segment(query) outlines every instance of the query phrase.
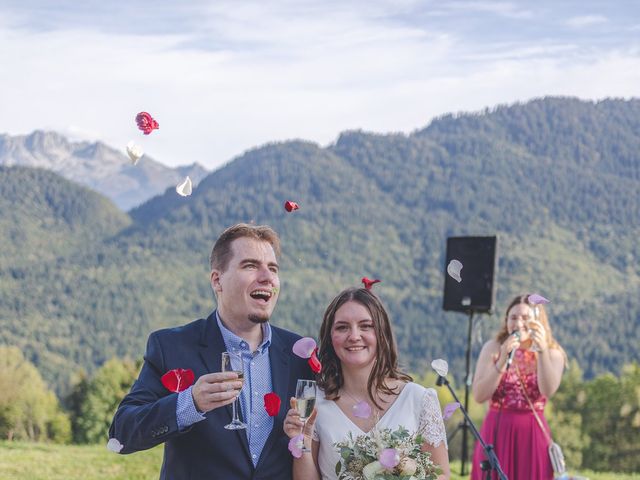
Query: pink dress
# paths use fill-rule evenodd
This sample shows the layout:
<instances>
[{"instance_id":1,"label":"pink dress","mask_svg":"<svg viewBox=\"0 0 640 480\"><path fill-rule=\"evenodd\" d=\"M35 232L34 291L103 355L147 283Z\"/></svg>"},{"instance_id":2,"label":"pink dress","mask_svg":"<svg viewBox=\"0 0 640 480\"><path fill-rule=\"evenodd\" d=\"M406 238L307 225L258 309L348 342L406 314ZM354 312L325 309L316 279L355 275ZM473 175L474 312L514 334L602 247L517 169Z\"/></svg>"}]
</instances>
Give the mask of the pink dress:
<instances>
[{"instance_id":1,"label":"pink dress","mask_svg":"<svg viewBox=\"0 0 640 480\"><path fill-rule=\"evenodd\" d=\"M527 400L522 391L515 366L518 366L527 393L547 432L550 431L543 412L547 399L539 392L537 378L537 361L536 354L527 350L518 349L515 354L512 366L503 376L491 399L489 409L482 425L480 433L485 443L493 445L502 470L509 480L539 480L553 479L553 472L548 453L548 442L533 414ZM487 478L484 471L480 469L480 462L486 459L481 444L476 442L473 458L471 476L471 480L481 480ZM498 479L497 474L493 472L492 479Z\"/></svg>"}]
</instances>

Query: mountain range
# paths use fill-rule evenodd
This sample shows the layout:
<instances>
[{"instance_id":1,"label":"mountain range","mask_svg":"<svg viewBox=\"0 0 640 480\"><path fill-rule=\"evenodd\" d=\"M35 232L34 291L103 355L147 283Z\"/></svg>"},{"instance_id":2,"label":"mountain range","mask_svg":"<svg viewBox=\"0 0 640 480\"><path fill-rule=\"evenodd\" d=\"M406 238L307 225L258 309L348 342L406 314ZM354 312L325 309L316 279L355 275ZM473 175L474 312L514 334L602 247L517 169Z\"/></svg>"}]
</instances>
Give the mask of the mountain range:
<instances>
[{"instance_id":1,"label":"mountain range","mask_svg":"<svg viewBox=\"0 0 640 480\"><path fill-rule=\"evenodd\" d=\"M343 287L359 285L362 276L383 280L373 288L390 310L403 365L419 375L435 357L448 358L455 379L463 380L467 316L442 310L447 236L498 235L497 299L493 315L475 316L472 355L498 329L510 296L533 291L550 298L549 313L556 338L589 378L604 371L616 372L626 363L639 361L640 321L640 242L640 100L608 99L596 102L550 97L473 113L445 115L409 135L346 131L328 148L300 140L258 146L202 179L190 197L181 197L170 189L125 213L94 191L45 170L21 167L0 167L0 343L19 346L62 395L79 370L91 371L112 356L141 357L148 334L154 329L185 323L208 314L215 305L208 281L208 257L213 241L225 227L240 221L270 224L280 233L283 245L281 294L273 323L316 338L324 308ZM288 213L282 206L287 199L298 203L301 209Z\"/></svg>"},{"instance_id":2,"label":"mountain range","mask_svg":"<svg viewBox=\"0 0 640 480\"><path fill-rule=\"evenodd\" d=\"M170 168L145 155L134 166L125 154L100 142L73 142L55 132L35 131L28 135L10 136L6 134L0 134L0 165L36 167L51 170L70 180L89 187L109 198L120 208L126 211L163 192L170 187L174 187L188 175L195 185L210 172L197 163L191 165Z\"/></svg>"}]
</instances>

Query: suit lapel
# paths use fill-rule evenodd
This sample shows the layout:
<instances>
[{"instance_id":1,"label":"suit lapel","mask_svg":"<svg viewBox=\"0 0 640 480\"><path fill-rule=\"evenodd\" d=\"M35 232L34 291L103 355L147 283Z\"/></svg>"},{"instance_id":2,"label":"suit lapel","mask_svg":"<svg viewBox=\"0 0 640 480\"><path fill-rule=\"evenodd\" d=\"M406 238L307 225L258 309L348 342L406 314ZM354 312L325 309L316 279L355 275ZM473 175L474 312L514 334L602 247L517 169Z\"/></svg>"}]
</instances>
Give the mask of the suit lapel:
<instances>
[{"instance_id":1,"label":"suit lapel","mask_svg":"<svg viewBox=\"0 0 640 480\"><path fill-rule=\"evenodd\" d=\"M289 408L290 363L291 353L286 347L275 328L272 327L272 342L269 350L269 354L273 391L280 397L282 404L277 416L274 419L274 423L273 428L263 448L259 462L256 468L259 468L264 459L268 456L270 450L276 441L283 433L283 423Z\"/></svg>"},{"instance_id":2,"label":"suit lapel","mask_svg":"<svg viewBox=\"0 0 640 480\"><path fill-rule=\"evenodd\" d=\"M222 334L218 325L215 310L207 319L202 334L200 342L199 351L200 356L206 368L207 373L221 372L221 353L227 350L223 339ZM253 465L250 453L247 434L245 430L236 430L234 431L228 431L229 435L237 435L250 464ZM224 420L225 424L230 423L232 419L232 406L230 404L221 408L226 411L226 415L219 416ZM241 418L241 411L239 415Z\"/></svg>"}]
</instances>

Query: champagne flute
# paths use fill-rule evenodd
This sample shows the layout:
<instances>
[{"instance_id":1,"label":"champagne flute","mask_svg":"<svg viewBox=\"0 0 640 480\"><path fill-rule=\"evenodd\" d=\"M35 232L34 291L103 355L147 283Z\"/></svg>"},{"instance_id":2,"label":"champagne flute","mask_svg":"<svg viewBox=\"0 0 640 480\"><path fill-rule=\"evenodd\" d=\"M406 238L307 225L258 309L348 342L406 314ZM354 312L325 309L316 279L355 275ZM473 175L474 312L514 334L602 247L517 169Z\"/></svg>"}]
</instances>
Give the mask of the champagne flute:
<instances>
[{"instance_id":1,"label":"champagne flute","mask_svg":"<svg viewBox=\"0 0 640 480\"><path fill-rule=\"evenodd\" d=\"M222 372L236 372L239 380L244 384L244 377L243 360L240 354L229 352L222 352ZM231 423L224 426L225 429L234 430L247 428L247 425L239 420L238 415L238 409L240 408L239 401L239 393L232 405L233 416Z\"/></svg>"},{"instance_id":2,"label":"champagne flute","mask_svg":"<svg viewBox=\"0 0 640 480\"><path fill-rule=\"evenodd\" d=\"M540 310L538 305L534 305L533 309L534 319L537 323L539 320L539 316ZM531 347L530 345L529 351L534 352L539 352L539 348L534 344L532 339ZM533 331L529 326L528 324L528 333L530 338Z\"/></svg>"},{"instance_id":3,"label":"champagne flute","mask_svg":"<svg viewBox=\"0 0 640 480\"><path fill-rule=\"evenodd\" d=\"M298 412L303 423L303 435L306 421L312 413L315 406L316 396L316 381L310 380L298 379L296 387L296 409ZM302 452L311 452L311 450L305 445L303 440L303 445Z\"/></svg>"}]
</instances>

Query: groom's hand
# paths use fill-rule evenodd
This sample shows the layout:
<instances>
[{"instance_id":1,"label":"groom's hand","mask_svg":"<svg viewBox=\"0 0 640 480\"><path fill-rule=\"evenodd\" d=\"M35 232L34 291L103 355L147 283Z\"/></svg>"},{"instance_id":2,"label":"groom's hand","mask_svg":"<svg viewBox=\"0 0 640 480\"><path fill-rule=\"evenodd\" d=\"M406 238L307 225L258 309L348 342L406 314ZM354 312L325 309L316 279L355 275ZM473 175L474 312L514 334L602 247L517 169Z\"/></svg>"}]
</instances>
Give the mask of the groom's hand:
<instances>
[{"instance_id":1,"label":"groom's hand","mask_svg":"<svg viewBox=\"0 0 640 480\"><path fill-rule=\"evenodd\" d=\"M194 404L199 412L204 413L229 404L233 402L238 395L242 387L242 382L237 380L239 376L234 372L217 372L204 375L198 378L192 389L192 395Z\"/></svg>"}]
</instances>

